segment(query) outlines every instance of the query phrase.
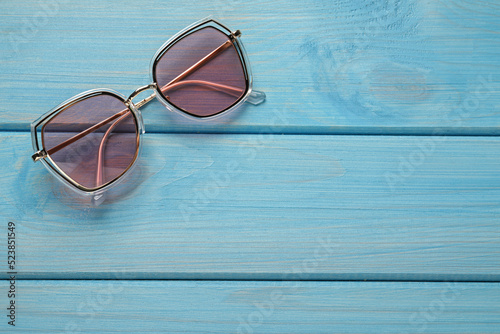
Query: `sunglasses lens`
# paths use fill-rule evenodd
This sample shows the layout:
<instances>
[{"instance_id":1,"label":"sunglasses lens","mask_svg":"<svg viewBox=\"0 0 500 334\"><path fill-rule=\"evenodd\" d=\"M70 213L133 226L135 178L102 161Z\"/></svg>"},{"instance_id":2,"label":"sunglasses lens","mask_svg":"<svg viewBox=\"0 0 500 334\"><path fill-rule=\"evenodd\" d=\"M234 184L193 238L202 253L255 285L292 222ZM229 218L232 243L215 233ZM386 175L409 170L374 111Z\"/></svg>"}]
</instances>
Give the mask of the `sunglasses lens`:
<instances>
[{"instance_id":1,"label":"sunglasses lens","mask_svg":"<svg viewBox=\"0 0 500 334\"><path fill-rule=\"evenodd\" d=\"M93 189L98 188L120 177L133 163L137 155L139 136L135 117L122 100L112 94L99 93L78 102L65 109L50 120L42 129L42 137L43 145L48 155L56 166L73 181L87 189Z\"/></svg>"},{"instance_id":2,"label":"sunglasses lens","mask_svg":"<svg viewBox=\"0 0 500 334\"><path fill-rule=\"evenodd\" d=\"M205 117L217 114L231 107L246 93L247 87L246 78L241 59L234 45L227 35L212 27L207 27L196 31L182 38L169 48L156 63L154 70L156 82L161 90L163 97L176 107L194 116Z\"/></svg>"}]
</instances>

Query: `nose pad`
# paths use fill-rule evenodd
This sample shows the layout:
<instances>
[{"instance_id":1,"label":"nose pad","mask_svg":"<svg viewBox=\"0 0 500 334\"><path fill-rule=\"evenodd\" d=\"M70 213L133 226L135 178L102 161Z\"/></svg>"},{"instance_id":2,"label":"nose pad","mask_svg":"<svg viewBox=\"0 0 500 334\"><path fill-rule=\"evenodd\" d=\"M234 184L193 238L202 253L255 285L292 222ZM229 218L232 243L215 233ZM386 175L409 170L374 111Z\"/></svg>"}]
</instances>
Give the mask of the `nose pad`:
<instances>
[{"instance_id":1,"label":"nose pad","mask_svg":"<svg viewBox=\"0 0 500 334\"><path fill-rule=\"evenodd\" d=\"M138 126L140 134L144 134L145 132L145 127L142 115L142 113L139 109L135 108L134 109L134 110L137 116L138 122L139 123Z\"/></svg>"}]
</instances>

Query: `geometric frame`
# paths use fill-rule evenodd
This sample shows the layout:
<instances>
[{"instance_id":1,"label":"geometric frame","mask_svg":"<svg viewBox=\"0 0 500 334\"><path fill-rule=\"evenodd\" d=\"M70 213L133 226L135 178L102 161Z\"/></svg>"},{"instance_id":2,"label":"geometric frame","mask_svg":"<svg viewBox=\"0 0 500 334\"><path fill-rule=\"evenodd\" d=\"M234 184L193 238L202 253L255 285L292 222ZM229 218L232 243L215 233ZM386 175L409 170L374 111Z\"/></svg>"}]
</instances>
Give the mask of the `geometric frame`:
<instances>
[{"instance_id":1,"label":"geometric frame","mask_svg":"<svg viewBox=\"0 0 500 334\"><path fill-rule=\"evenodd\" d=\"M262 103L265 99L265 93L252 90L252 75L246 52L240 38L241 34L240 30L232 31L226 26L212 18L208 17L187 27L172 37L160 47L152 59L150 66L150 76L153 83L136 89L128 98L113 90L103 88L90 90L77 95L65 101L37 119L31 124L32 144L35 152L32 157L35 162L41 160L42 164L58 179L70 188L80 194L93 196L93 201L99 200L105 192L125 177L132 169L140 153L141 145L140 138L145 131L140 108L155 98L169 110L180 114L191 119L214 119L238 109L245 101L255 105ZM62 171L52 159L43 146L43 129L55 116L75 104L98 95L110 95L123 102L125 110L123 112L129 112L135 121L137 140L137 147L131 165L122 173L112 180L95 188L84 187ZM211 27L226 35L228 39L238 54L245 77L245 90L233 104L213 115L205 116L195 115L177 107L164 98L156 77L155 70L159 60L173 45L186 36L206 27ZM154 90L153 94L137 103L132 102L135 96L148 89ZM195 65L203 66L203 59ZM215 49L213 57L217 56Z\"/></svg>"}]
</instances>

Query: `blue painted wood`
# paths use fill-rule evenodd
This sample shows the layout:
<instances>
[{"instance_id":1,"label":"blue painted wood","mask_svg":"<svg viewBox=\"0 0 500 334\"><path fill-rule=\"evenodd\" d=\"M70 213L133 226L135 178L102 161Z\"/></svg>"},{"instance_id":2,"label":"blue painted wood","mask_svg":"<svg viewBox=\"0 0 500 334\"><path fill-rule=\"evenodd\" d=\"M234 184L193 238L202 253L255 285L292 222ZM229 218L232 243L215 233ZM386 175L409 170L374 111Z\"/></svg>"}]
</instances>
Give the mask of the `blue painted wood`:
<instances>
[{"instance_id":1,"label":"blue painted wood","mask_svg":"<svg viewBox=\"0 0 500 334\"><path fill-rule=\"evenodd\" d=\"M255 86L267 92L268 98L264 105L243 110L220 124L195 123L170 114L158 103L145 109L148 130L155 132L318 133L385 134L463 134L484 135L499 134L500 118L500 39L500 9L496 1L425 1L419 0L374 2L361 0L340 2L309 0L304 2L232 1L221 0L191 4L174 2L100 1L94 0L77 3L59 0L47 5L34 1L0 3L0 113L0 129L27 130L30 122L64 100L82 91L104 86L129 94L136 88L149 82L149 62L156 49L173 34L192 22L208 15L215 15L242 32L254 70Z\"/></svg>"},{"instance_id":2,"label":"blue painted wood","mask_svg":"<svg viewBox=\"0 0 500 334\"><path fill-rule=\"evenodd\" d=\"M11 220L18 224L19 268L21 278L115 278L118 273L120 278L231 279L329 279L479 280L500 281L500 156L500 139L491 137L303 136L149 134L145 136L144 151L134 176L98 208L89 208L66 192L43 167L30 161L29 135L24 133L2 133L0 153L6 160L0 169L1 187L0 216L4 222ZM6 239L0 239L0 249L5 246Z\"/></svg>"},{"instance_id":3,"label":"blue painted wood","mask_svg":"<svg viewBox=\"0 0 500 334\"><path fill-rule=\"evenodd\" d=\"M57 0L47 3L34 1L0 2L0 217L2 222L14 221L17 225L18 332L155 332L354 333L499 333L499 287L500 275L500 181L499 177L500 79L500 7L496 1L321 1L285 2L216 0L208 2L75 1ZM104 204L94 209L58 185L42 167L30 163L29 123L66 98L95 87L109 87L126 94L148 82L149 61L158 47L177 31L196 20L212 14L241 31L252 65L256 87L267 92L267 103L257 107L251 106L215 123L193 123L168 112L156 102L143 109L147 131L142 158L131 178L111 193ZM271 313L262 308L275 292L284 294ZM2 280L0 286L3 308L8 281ZM0 238L0 249L6 249L6 238ZM1 277L6 278L7 267L3 261ZM420 281L464 281L455 284ZM0 323L1 333L7 329L6 321ZM358 282L362 280L384 280L388 282ZM91 279L112 279L102 283ZM241 281L206 281L216 279Z\"/></svg>"},{"instance_id":4,"label":"blue painted wood","mask_svg":"<svg viewBox=\"0 0 500 334\"><path fill-rule=\"evenodd\" d=\"M19 281L18 286L16 331L26 333L40 332L77 333L161 333L349 333L498 333L500 326L500 285L496 283L346 282L260 282L128 281ZM5 320L0 325L0 330L10 332ZM5 290L8 286L2 280L0 289Z\"/></svg>"}]
</instances>

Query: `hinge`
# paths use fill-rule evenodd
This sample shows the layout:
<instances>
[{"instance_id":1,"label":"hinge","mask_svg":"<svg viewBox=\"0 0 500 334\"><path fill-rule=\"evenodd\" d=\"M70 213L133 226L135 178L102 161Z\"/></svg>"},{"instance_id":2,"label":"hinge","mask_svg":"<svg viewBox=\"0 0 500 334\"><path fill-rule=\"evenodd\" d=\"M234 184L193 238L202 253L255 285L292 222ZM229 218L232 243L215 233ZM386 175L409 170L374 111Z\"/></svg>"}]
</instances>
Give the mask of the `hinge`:
<instances>
[{"instance_id":1,"label":"hinge","mask_svg":"<svg viewBox=\"0 0 500 334\"><path fill-rule=\"evenodd\" d=\"M240 30L236 30L235 32L231 33L231 37L232 39L236 39L236 38L241 36L242 34Z\"/></svg>"},{"instance_id":2,"label":"hinge","mask_svg":"<svg viewBox=\"0 0 500 334\"><path fill-rule=\"evenodd\" d=\"M47 157L47 152L43 149L39 151L38 151L32 155L32 158L34 162L36 162L41 159Z\"/></svg>"}]
</instances>

